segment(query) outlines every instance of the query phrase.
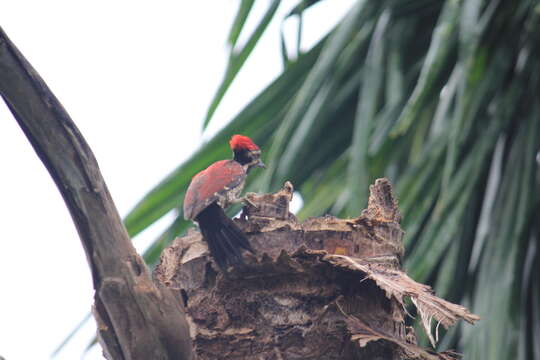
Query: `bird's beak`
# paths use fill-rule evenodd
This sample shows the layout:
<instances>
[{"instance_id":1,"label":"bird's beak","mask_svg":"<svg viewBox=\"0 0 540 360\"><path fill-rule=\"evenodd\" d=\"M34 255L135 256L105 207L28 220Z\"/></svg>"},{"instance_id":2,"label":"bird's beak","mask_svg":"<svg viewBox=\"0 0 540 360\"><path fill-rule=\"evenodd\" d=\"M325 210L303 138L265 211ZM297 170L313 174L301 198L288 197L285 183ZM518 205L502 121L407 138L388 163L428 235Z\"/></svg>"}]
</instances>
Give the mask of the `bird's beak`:
<instances>
[{"instance_id":1,"label":"bird's beak","mask_svg":"<svg viewBox=\"0 0 540 360\"><path fill-rule=\"evenodd\" d=\"M254 166L259 167L266 169L266 165L259 159L258 163Z\"/></svg>"}]
</instances>

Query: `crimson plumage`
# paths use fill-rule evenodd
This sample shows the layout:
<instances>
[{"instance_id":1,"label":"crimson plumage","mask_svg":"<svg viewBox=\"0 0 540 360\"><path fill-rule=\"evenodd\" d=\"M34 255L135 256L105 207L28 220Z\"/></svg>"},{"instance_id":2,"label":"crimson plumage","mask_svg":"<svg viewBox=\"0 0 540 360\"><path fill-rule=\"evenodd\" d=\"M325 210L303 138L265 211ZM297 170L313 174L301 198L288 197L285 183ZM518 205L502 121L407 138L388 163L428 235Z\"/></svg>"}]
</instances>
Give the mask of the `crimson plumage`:
<instances>
[{"instance_id":1,"label":"crimson plumage","mask_svg":"<svg viewBox=\"0 0 540 360\"><path fill-rule=\"evenodd\" d=\"M243 262L241 251L243 249L253 252L248 240L245 235L232 220L225 215L224 210L229 204L243 200L238 197L243 188L247 174L253 167L265 167L260 158L260 148L249 138L242 135L234 135L229 142L234 155L233 160L223 160L216 162L194 176L184 198L184 218L198 222L203 236L207 242L211 253L219 266L224 269L229 265L236 265Z\"/></svg>"},{"instance_id":2,"label":"crimson plumage","mask_svg":"<svg viewBox=\"0 0 540 360\"><path fill-rule=\"evenodd\" d=\"M233 160L222 160L214 163L204 170L194 176L186 193L184 201L184 218L192 220L205 208L212 203L218 201L219 194L223 194L230 189L235 188L245 181L246 175L245 169L237 162Z\"/></svg>"},{"instance_id":3,"label":"crimson plumage","mask_svg":"<svg viewBox=\"0 0 540 360\"><path fill-rule=\"evenodd\" d=\"M233 135L229 142L230 146L232 150L243 149L249 150L251 151L256 150L260 150L259 148L249 137L236 134L238 135Z\"/></svg>"}]
</instances>

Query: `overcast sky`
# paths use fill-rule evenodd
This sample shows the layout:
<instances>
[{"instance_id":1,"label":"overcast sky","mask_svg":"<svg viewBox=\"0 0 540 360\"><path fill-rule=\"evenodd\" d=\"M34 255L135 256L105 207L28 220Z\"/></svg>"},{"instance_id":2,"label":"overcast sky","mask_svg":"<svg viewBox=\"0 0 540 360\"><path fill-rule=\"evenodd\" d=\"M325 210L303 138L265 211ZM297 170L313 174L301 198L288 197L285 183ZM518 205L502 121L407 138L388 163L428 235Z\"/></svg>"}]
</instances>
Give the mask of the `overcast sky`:
<instances>
[{"instance_id":1,"label":"overcast sky","mask_svg":"<svg viewBox=\"0 0 540 360\"><path fill-rule=\"evenodd\" d=\"M238 0L160 1L74 1L6 0L1 4L0 25L53 91L75 122L93 150L120 214L124 216L147 191L196 150L201 143L228 121L281 71L279 36L280 21L273 23L222 103L208 131L201 133L201 124L208 105L222 77L227 59L226 36L238 5ZM49 358L54 349L89 311L93 300L93 290L85 255L67 209L53 182L4 104L0 102L0 292L0 355L7 360ZM354 1L350 0L322 1L306 14L303 45L307 49L335 24ZM56 359L76 359L81 357L95 330L92 318ZM134 240L137 250L143 251L170 219L166 217ZM259 0L247 25L249 31L266 8L267 1ZM281 19L298 1L283 0L277 19ZM100 347L94 347L84 359L102 359ZM296 25L294 20L285 24L286 34L293 36Z\"/></svg>"}]
</instances>

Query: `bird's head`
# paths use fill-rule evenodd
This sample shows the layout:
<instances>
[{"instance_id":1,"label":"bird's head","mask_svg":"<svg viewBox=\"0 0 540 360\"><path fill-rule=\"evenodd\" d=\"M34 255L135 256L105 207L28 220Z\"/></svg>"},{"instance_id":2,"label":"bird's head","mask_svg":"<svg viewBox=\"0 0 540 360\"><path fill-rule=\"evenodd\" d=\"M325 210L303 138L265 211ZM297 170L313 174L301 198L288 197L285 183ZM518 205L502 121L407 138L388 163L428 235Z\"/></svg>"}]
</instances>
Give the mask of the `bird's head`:
<instances>
[{"instance_id":1,"label":"bird's head","mask_svg":"<svg viewBox=\"0 0 540 360\"><path fill-rule=\"evenodd\" d=\"M229 142L229 143L234 155L234 160L238 162L243 165L248 165L248 170L254 167L260 167L264 168L266 167L260 158L261 154L261 150L249 137L241 135L233 135Z\"/></svg>"}]
</instances>

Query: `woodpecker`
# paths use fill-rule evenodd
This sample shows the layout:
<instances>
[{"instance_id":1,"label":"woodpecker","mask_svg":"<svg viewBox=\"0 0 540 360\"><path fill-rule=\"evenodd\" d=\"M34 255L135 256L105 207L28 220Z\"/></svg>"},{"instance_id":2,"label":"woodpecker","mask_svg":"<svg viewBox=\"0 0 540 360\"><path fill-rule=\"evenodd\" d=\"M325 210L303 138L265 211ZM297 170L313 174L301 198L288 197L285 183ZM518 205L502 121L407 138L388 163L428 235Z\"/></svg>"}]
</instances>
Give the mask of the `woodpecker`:
<instances>
[{"instance_id":1,"label":"woodpecker","mask_svg":"<svg viewBox=\"0 0 540 360\"><path fill-rule=\"evenodd\" d=\"M211 254L221 269L226 269L228 265L235 265L243 263L241 248L254 253L254 252L246 236L238 226L225 214L224 209L231 204L249 200L239 196L245 184L247 174L255 167L266 168L260 158L261 154L260 148L248 137L241 135L233 135L229 142L230 147L233 152L233 160L222 160L214 163L194 176L186 192L183 206L185 219L197 221L204 239L207 243Z\"/></svg>"}]
</instances>

